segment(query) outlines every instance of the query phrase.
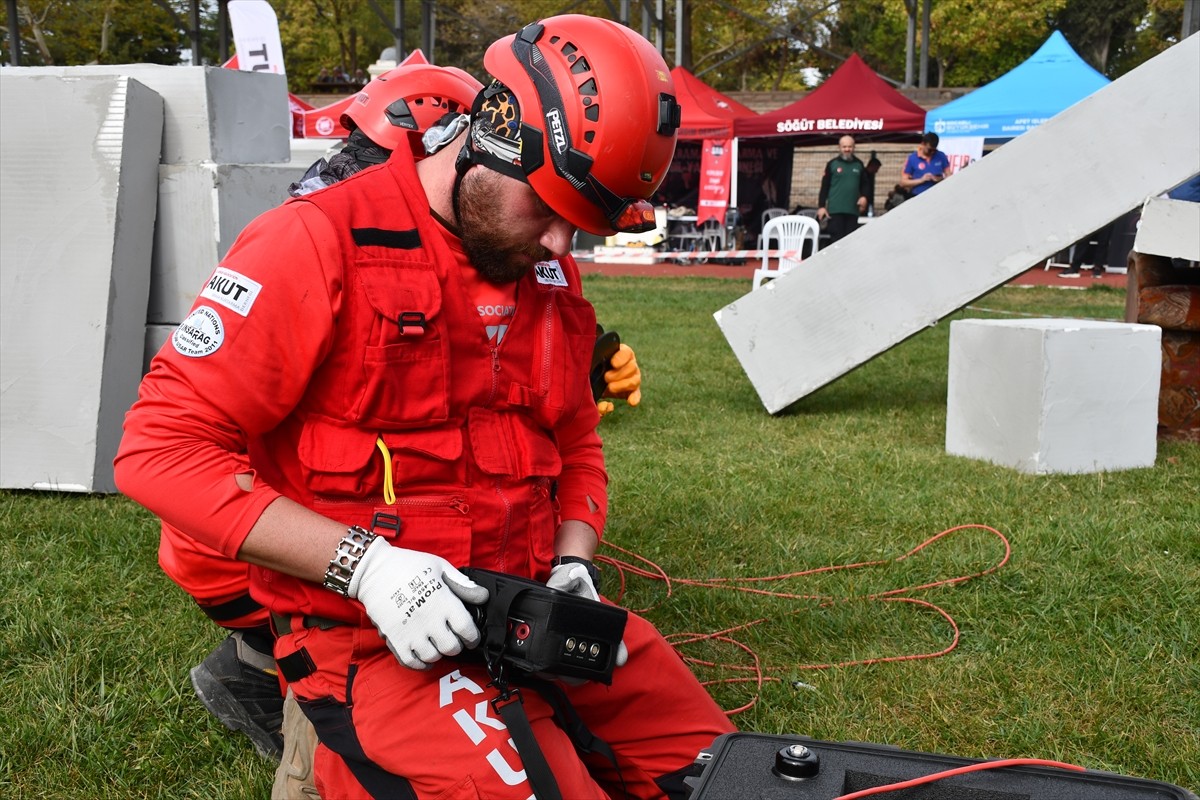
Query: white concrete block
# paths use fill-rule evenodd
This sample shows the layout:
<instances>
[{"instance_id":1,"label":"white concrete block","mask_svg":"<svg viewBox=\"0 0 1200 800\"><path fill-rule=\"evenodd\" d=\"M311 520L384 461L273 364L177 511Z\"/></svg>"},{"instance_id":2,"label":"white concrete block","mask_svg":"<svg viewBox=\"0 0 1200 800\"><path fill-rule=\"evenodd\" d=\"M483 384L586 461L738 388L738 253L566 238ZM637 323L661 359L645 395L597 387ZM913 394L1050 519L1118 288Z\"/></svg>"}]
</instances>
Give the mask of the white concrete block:
<instances>
[{"instance_id":1,"label":"white concrete block","mask_svg":"<svg viewBox=\"0 0 1200 800\"><path fill-rule=\"evenodd\" d=\"M1024 320L959 320L951 322L946 435L946 449L949 454L976 458L1031 474L1084 473L1154 466L1156 454L1157 407L1161 365L1161 328L1149 325L1062 319L1032 319Z\"/></svg>"},{"instance_id":2,"label":"white concrete block","mask_svg":"<svg viewBox=\"0 0 1200 800\"><path fill-rule=\"evenodd\" d=\"M112 462L121 435L123 415L134 400L141 374L163 115L163 98L135 80L111 75L59 77L0 70L0 357L0 487L75 491L113 491Z\"/></svg>"},{"instance_id":3,"label":"white concrete block","mask_svg":"<svg viewBox=\"0 0 1200 800\"><path fill-rule=\"evenodd\" d=\"M161 162L168 164L189 164L209 161L221 164L238 163L277 163L289 160L291 121L285 76L261 72L257 73L216 67L169 66L148 64L62 67L5 67L3 73L16 75L94 76L130 76L161 95L165 103ZM63 109L59 109L54 123L62 124Z\"/></svg>"},{"instance_id":4,"label":"white concrete block","mask_svg":"<svg viewBox=\"0 0 1200 800\"><path fill-rule=\"evenodd\" d=\"M1134 248L1137 252L1175 258L1200 261L1200 203L1162 198L1150 198L1144 204L1135 239Z\"/></svg>"},{"instance_id":5,"label":"white concrete block","mask_svg":"<svg viewBox=\"0 0 1200 800\"><path fill-rule=\"evenodd\" d=\"M225 164L163 165L159 167L158 219L155 227L152 280L147 321L156 324L177 324L185 318L195 298L219 261L245 226L258 215L287 200L287 186L300 177L312 161L275 164Z\"/></svg>"}]
</instances>

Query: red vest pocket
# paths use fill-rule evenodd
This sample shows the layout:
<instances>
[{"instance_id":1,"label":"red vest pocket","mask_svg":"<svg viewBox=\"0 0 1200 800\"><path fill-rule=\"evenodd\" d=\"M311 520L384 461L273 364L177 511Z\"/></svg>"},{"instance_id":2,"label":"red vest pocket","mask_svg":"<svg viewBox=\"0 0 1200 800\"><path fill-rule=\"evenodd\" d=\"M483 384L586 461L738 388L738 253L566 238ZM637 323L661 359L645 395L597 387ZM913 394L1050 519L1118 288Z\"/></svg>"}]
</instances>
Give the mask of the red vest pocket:
<instances>
[{"instance_id":1,"label":"red vest pocket","mask_svg":"<svg viewBox=\"0 0 1200 800\"><path fill-rule=\"evenodd\" d=\"M481 471L489 475L519 479L540 476L555 477L561 472L562 462L556 445L550 435L524 414L500 412L477 407L470 409L468 416L468 433L475 460Z\"/></svg>"},{"instance_id":2,"label":"red vest pocket","mask_svg":"<svg viewBox=\"0 0 1200 800\"><path fill-rule=\"evenodd\" d=\"M449 419L449 342L440 317L442 297L436 274L430 269L401 268L390 266L360 266L356 271L359 287L368 302L360 306L363 317L353 327L367 344L362 350L361 380L347 386L352 419L363 425L384 428L425 425Z\"/></svg>"}]
</instances>

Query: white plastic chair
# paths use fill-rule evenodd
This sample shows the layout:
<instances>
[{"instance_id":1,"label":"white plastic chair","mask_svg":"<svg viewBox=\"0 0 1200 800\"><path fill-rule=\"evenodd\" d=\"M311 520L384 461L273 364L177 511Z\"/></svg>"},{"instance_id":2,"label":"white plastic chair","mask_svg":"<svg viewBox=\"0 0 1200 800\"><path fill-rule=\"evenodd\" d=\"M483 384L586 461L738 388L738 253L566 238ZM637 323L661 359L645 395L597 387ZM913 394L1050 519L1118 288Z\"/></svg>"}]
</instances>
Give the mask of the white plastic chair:
<instances>
[{"instance_id":1,"label":"white plastic chair","mask_svg":"<svg viewBox=\"0 0 1200 800\"><path fill-rule=\"evenodd\" d=\"M768 208L761 213L760 231L765 231L766 223L772 219L789 214L785 208ZM769 244L762 232L759 233L757 245L757 250L768 249Z\"/></svg>"},{"instance_id":2,"label":"white plastic chair","mask_svg":"<svg viewBox=\"0 0 1200 800\"><path fill-rule=\"evenodd\" d=\"M771 258L765 253L762 257L761 266L754 271L752 290L760 288L765 280L776 278L795 267L802 259L805 241L811 241L811 253L817 253L819 238L819 226L815 219L802 215L783 215L771 219L763 226L762 237L763 242L774 240L778 241L777 249L783 251L795 251L795 256L778 258L774 269L770 265Z\"/></svg>"}]
</instances>

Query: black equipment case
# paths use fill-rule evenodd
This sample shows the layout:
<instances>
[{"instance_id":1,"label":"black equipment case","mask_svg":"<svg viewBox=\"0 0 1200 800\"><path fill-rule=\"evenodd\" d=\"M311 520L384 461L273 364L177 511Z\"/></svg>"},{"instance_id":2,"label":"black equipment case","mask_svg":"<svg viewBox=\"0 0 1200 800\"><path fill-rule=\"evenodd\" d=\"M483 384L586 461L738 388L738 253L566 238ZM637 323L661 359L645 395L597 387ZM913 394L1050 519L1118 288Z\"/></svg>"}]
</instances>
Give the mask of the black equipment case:
<instances>
[{"instance_id":1,"label":"black equipment case","mask_svg":"<svg viewBox=\"0 0 1200 800\"><path fill-rule=\"evenodd\" d=\"M828 800L857 791L909 780L981 762L980 760L910 751L879 744L821 741L799 736L734 733L720 736L696 761L700 776L685 779L691 791L688 800ZM1021 766L980 770L897 791L872 795L870 800L1082 800L1198 800L1194 793L1170 784L1090 770L1079 772L1045 766Z\"/></svg>"}]
</instances>

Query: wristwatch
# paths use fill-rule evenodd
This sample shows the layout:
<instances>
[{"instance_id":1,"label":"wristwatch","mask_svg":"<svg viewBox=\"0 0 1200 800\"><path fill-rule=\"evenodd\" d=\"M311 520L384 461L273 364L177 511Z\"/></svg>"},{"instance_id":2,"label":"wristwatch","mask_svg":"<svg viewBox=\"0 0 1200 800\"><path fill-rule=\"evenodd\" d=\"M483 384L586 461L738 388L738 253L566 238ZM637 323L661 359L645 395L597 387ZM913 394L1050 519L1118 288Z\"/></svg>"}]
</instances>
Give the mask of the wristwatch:
<instances>
[{"instance_id":1,"label":"wristwatch","mask_svg":"<svg viewBox=\"0 0 1200 800\"><path fill-rule=\"evenodd\" d=\"M584 566L588 573L597 594L601 594L601 579L599 570L591 560L578 556L556 556L551 560L551 568L566 564L580 564Z\"/></svg>"},{"instance_id":2,"label":"wristwatch","mask_svg":"<svg viewBox=\"0 0 1200 800\"><path fill-rule=\"evenodd\" d=\"M341 539L325 573L323 585L327 588L344 597L348 597L349 589L354 571L366 550L377 536L358 526L351 526L346 535Z\"/></svg>"}]
</instances>

